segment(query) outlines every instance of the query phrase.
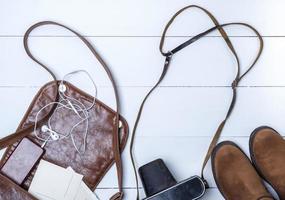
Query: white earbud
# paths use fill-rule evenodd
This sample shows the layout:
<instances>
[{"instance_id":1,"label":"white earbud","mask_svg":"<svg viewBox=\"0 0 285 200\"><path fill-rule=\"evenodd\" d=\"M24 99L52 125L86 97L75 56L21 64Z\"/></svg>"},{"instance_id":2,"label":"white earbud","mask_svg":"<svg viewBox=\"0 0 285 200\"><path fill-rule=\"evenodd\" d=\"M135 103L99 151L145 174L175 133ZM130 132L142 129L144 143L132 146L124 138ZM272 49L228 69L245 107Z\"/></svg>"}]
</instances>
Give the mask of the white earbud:
<instances>
[{"instance_id":1,"label":"white earbud","mask_svg":"<svg viewBox=\"0 0 285 200\"><path fill-rule=\"evenodd\" d=\"M61 93L65 93L65 92L67 89L66 85L62 83L61 83L58 88L59 92ZM75 113L79 116L80 116L78 112L73 105L70 100L67 99L67 101L70 106Z\"/></svg>"},{"instance_id":2,"label":"white earbud","mask_svg":"<svg viewBox=\"0 0 285 200\"><path fill-rule=\"evenodd\" d=\"M59 92L63 93L67 90L66 86L62 83L61 83L58 88Z\"/></svg>"},{"instance_id":3,"label":"white earbud","mask_svg":"<svg viewBox=\"0 0 285 200\"><path fill-rule=\"evenodd\" d=\"M50 138L51 136L52 140L58 140L59 138L59 134L51 129L46 125L44 125L41 127L41 131L44 133L49 132L50 134Z\"/></svg>"}]
</instances>

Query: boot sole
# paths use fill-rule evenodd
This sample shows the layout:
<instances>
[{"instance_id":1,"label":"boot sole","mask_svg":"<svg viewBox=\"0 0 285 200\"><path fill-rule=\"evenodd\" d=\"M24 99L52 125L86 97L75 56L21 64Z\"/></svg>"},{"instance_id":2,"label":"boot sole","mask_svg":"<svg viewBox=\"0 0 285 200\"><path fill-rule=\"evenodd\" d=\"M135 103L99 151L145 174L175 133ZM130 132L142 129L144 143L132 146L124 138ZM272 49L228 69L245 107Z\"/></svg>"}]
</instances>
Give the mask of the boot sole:
<instances>
[{"instance_id":1,"label":"boot sole","mask_svg":"<svg viewBox=\"0 0 285 200\"><path fill-rule=\"evenodd\" d=\"M224 141L217 144L212 153L211 158L212 171L214 179L216 183L217 187L224 198L225 200L226 198L223 192L222 191L218 181L216 180L218 180L216 176L215 169L214 161L215 161L217 151L222 147L225 145L230 145L235 147L239 150L240 150L243 155L247 158L250 163L251 163L251 161L242 149L235 143L231 141Z\"/></svg>"},{"instance_id":2,"label":"boot sole","mask_svg":"<svg viewBox=\"0 0 285 200\"><path fill-rule=\"evenodd\" d=\"M274 190L278 196L280 200L280 196L276 189L274 188L272 183L264 177L264 176L258 166L254 156L253 149L253 142L256 135L260 130L265 129L269 129L273 130L276 134L280 135L276 130L268 126L261 126L257 128L251 133L249 143L249 148L251 160L254 167L257 172L261 178L271 186Z\"/></svg>"}]
</instances>

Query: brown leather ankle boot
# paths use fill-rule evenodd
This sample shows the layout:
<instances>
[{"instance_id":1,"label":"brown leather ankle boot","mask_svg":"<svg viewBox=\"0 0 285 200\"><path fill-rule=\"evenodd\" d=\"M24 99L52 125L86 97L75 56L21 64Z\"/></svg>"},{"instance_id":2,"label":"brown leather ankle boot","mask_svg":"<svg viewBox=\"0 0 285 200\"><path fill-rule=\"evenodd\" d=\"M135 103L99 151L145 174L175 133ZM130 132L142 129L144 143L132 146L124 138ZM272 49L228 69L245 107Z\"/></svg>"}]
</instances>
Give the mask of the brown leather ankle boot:
<instances>
[{"instance_id":1,"label":"brown leather ankle boot","mask_svg":"<svg viewBox=\"0 0 285 200\"><path fill-rule=\"evenodd\" d=\"M279 196L280 199L283 200L285 199L285 141L279 133L273 129L269 127L261 127L256 129L255 129L251 135L249 144L250 148L250 152L252 161L257 171L263 179L267 181L275 190Z\"/></svg>"},{"instance_id":2,"label":"brown leather ankle boot","mask_svg":"<svg viewBox=\"0 0 285 200\"><path fill-rule=\"evenodd\" d=\"M219 143L215 148L212 155L212 168L214 177L218 188L223 196L227 200L273 200L273 198L270 194L266 189L260 177L252 165L249 159L243 151L234 143L229 141L224 141L226 142Z\"/></svg>"}]
</instances>

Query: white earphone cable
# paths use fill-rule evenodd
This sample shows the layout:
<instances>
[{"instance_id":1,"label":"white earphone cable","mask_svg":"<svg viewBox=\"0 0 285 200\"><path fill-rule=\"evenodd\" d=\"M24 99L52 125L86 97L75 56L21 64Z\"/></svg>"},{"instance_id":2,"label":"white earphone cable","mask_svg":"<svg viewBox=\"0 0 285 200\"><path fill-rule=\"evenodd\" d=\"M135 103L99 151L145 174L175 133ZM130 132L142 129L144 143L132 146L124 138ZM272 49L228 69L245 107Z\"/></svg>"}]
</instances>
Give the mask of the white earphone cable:
<instances>
[{"instance_id":1,"label":"white earphone cable","mask_svg":"<svg viewBox=\"0 0 285 200\"><path fill-rule=\"evenodd\" d=\"M38 111L35 118L34 134L36 138L43 142L42 147L43 147L49 142L60 140L65 138L70 137L74 147L77 152L81 155L86 151L87 142L87 138L89 125L89 110L93 108L96 104L97 92L97 87L94 81L90 75L86 70L79 70L71 72L65 75L60 83L58 91L60 98L58 102L51 102L47 104ZM68 88L64 85L66 77L76 74L77 73L84 73L88 76L91 81L93 85L95 90L94 94L95 94L92 102L90 106L88 107L82 102L79 100L69 96L65 93ZM60 112L61 109L66 109L74 112L76 116L80 119L73 125L67 133L58 133L52 125L52 122L56 114ZM46 132L40 131L42 134L46 133L49 135L46 137L40 137L37 131L37 125L39 114L45 109L55 104L57 105L53 113L48 120L47 124L45 128ZM85 122L85 126L83 136L83 149L82 152L77 145L74 136L74 130L80 125ZM53 139L52 134L55 134L54 138Z\"/></svg>"}]
</instances>

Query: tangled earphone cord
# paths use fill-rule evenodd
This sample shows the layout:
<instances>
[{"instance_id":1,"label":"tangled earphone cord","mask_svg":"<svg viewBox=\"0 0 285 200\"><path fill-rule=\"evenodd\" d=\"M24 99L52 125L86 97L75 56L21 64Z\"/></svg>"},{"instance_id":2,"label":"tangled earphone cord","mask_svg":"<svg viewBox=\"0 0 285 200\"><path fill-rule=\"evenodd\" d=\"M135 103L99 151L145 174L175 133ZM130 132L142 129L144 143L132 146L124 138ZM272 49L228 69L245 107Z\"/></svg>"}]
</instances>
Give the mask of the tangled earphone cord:
<instances>
[{"instance_id":1,"label":"tangled earphone cord","mask_svg":"<svg viewBox=\"0 0 285 200\"><path fill-rule=\"evenodd\" d=\"M90 74L85 70L77 70L72 72L71 72L65 75L61 81L60 85L64 85L64 81L65 81L67 77L78 73L85 73L88 77L92 83L94 88L94 92L95 90L93 101L91 105L89 106L91 107L86 108L86 112L87 111L93 108L96 102L97 93L98 89L97 91L97 86L95 82L92 78ZM70 98L76 101L78 101L78 103L82 103L81 102L73 98L68 96L63 93L64 94L59 94L65 96L66 98Z\"/></svg>"},{"instance_id":2,"label":"tangled earphone cord","mask_svg":"<svg viewBox=\"0 0 285 200\"><path fill-rule=\"evenodd\" d=\"M64 135L60 135L62 136L62 139L70 136L74 146L77 152L80 152L79 148L78 148L74 139L73 132L79 125L86 121L85 129L84 133L83 144L83 150L82 152L84 153L86 149L86 142L88 130L89 124L89 114L83 109L79 109L81 110L77 110L76 114L78 115L81 120L75 124L73 125L68 134ZM52 118L53 120L54 113L57 113L59 109L61 109L64 107L57 107L54 112L51 116L48 121L48 127L52 130L54 130L54 127L52 127L51 122ZM77 109L75 108L79 106L75 104L73 104L75 105L71 104L72 106L68 109ZM83 117L80 115L80 111L81 111L84 113L85 117Z\"/></svg>"},{"instance_id":3,"label":"tangled earphone cord","mask_svg":"<svg viewBox=\"0 0 285 200\"><path fill-rule=\"evenodd\" d=\"M97 87L94 81L90 75L86 70L76 70L65 75L61 81L59 85L58 91L60 99L58 102L51 102L47 104L38 111L35 118L34 134L36 138L43 142L42 147L44 147L48 141L49 142L60 140L65 138L70 137L72 142L75 149L80 155L85 153L87 144L87 139L89 124L89 110L93 108L96 104L97 92ZM95 94L92 102L90 106L88 107L85 106L84 103L79 100L69 96L65 93L67 89L64 83L67 77L78 73L82 73L86 74L91 81L93 85L95 90L94 94ZM71 110L78 116L80 120L73 125L68 133L64 134L56 132L52 126L52 121L56 113L58 113L62 109ZM57 104L57 105L54 111L48 120L47 125L45 125L45 131L41 130L42 133L50 133L46 138L40 137L37 131L37 124L39 115L42 111L50 106L54 105ZM85 122L86 122L84 130L83 139L83 150L82 153L76 143L74 136L74 130L80 125ZM57 134L58 138L54 139L51 134Z\"/></svg>"}]
</instances>

